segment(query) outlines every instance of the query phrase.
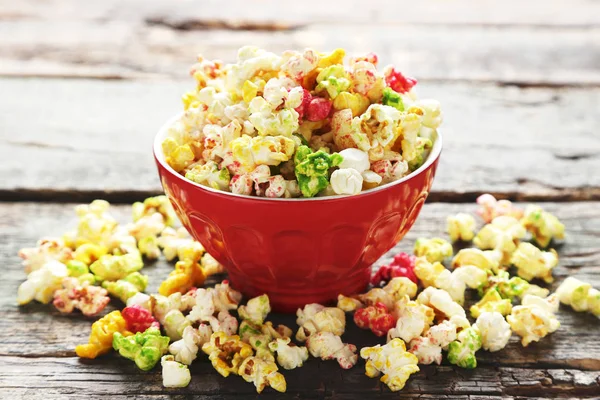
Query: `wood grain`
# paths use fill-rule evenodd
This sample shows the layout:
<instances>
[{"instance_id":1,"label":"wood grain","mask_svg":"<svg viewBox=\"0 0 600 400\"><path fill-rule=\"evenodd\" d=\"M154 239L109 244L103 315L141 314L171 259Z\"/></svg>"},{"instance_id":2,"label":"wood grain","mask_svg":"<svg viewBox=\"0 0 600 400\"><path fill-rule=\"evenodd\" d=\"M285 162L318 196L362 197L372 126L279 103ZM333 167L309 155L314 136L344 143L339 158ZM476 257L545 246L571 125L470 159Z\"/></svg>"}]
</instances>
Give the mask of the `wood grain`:
<instances>
[{"instance_id":1,"label":"wood grain","mask_svg":"<svg viewBox=\"0 0 600 400\"><path fill-rule=\"evenodd\" d=\"M179 98L191 85L192 81L114 81L19 79L0 79L3 94L0 98L0 108L4 110L0 123L0 176L0 198L7 200L31 200L88 201L96 196L118 201L132 201L161 190L151 151L154 134L163 123L181 108ZM600 200L600 136L595 133L600 123L600 115L592 111L600 107L600 89L566 89L501 87L490 85L424 83L420 89L421 96L439 98L445 114L444 131L444 149L430 201L471 201L480 193L489 191L505 197L526 200Z\"/></svg>"},{"instance_id":2,"label":"wood grain","mask_svg":"<svg viewBox=\"0 0 600 400\"><path fill-rule=\"evenodd\" d=\"M220 1L180 2L175 6L170 1L144 2L137 0L121 2L107 1L89 8L72 0L56 0L42 5L32 0L12 4L11 0L3 0L0 15L0 34L4 38L0 45L0 76L74 76L103 78L184 77L197 52L207 57L233 61L239 47L250 43L279 52L291 48L315 47L321 49L346 48L350 53L377 52L383 63L393 63L420 79L489 81L530 85L600 85L600 72L597 68L600 57L600 8L596 3L580 1L584 8L563 0L549 4L539 1L523 3L513 0L501 3L485 1L474 4L465 0L450 2L386 2L382 0L371 2L348 1L283 3L274 0L262 1L255 7L248 7L243 0L229 1L225 15Z\"/></svg>"}]
</instances>

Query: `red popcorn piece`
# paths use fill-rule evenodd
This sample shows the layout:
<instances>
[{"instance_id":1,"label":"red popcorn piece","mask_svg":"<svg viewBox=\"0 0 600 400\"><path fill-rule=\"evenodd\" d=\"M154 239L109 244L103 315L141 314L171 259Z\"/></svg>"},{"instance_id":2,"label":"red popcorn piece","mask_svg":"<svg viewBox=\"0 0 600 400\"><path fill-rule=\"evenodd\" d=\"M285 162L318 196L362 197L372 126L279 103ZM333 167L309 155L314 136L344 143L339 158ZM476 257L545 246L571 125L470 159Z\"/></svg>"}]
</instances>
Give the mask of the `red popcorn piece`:
<instances>
[{"instance_id":1,"label":"red popcorn piece","mask_svg":"<svg viewBox=\"0 0 600 400\"><path fill-rule=\"evenodd\" d=\"M128 330L134 333L140 332L144 332L151 327L160 328L158 321L154 318L151 312L145 309L138 305L132 305L124 308L121 313L127 324Z\"/></svg>"},{"instance_id":2,"label":"red popcorn piece","mask_svg":"<svg viewBox=\"0 0 600 400\"><path fill-rule=\"evenodd\" d=\"M383 303L378 303L374 306L370 306L357 310L354 315L354 321L359 328L365 329L369 329L377 336L385 336L389 330L395 326L396 322L393 316L388 311L386 307Z\"/></svg>"},{"instance_id":3,"label":"red popcorn piece","mask_svg":"<svg viewBox=\"0 0 600 400\"><path fill-rule=\"evenodd\" d=\"M328 117L331 111L332 106L332 102L326 99L317 97L312 99L308 105L306 109L306 119L313 122L320 121Z\"/></svg>"},{"instance_id":4,"label":"red popcorn piece","mask_svg":"<svg viewBox=\"0 0 600 400\"><path fill-rule=\"evenodd\" d=\"M303 97L302 102L295 110L299 115L299 121L302 121L312 99L312 96L308 90L304 89L303 90Z\"/></svg>"},{"instance_id":5,"label":"red popcorn piece","mask_svg":"<svg viewBox=\"0 0 600 400\"><path fill-rule=\"evenodd\" d=\"M66 278L63 282L63 288L55 291L53 303L56 309L62 313L72 313L75 309L79 309L84 316L92 316L96 315L102 311L110 301L107 290L101 287L89 285L87 282L81 283L75 278Z\"/></svg>"},{"instance_id":6,"label":"red popcorn piece","mask_svg":"<svg viewBox=\"0 0 600 400\"><path fill-rule=\"evenodd\" d=\"M414 272L416 260L416 256L410 255L404 252L401 252L395 256L392 262L389 266L381 266L371 280L371 284L378 287L382 282L386 282L396 277L405 277L418 284L418 279Z\"/></svg>"},{"instance_id":7,"label":"red popcorn piece","mask_svg":"<svg viewBox=\"0 0 600 400\"><path fill-rule=\"evenodd\" d=\"M392 68L385 72L385 80L388 86L398 93L405 93L411 90L417 83L416 79L404 76L402 73L394 68Z\"/></svg>"}]
</instances>

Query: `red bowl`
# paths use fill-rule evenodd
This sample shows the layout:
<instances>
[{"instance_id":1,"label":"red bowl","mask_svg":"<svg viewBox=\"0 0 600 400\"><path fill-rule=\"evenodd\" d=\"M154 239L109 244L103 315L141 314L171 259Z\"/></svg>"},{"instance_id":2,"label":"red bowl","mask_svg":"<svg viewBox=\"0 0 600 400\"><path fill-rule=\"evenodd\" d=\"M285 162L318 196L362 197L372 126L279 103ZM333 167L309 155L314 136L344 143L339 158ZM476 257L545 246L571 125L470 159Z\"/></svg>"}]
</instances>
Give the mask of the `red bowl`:
<instances>
[{"instance_id":1,"label":"red bowl","mask_svg":"<svg viewBox=\"0 0 600 400\"><path fill-rule=\"evenodd\" d=\"M265 293L269 295L273 310L290 313L308 303L325 303L336 299L338 294L353 294L364 290L368 285L371 273L371 265L401 240L413 225L427 197L434 178L442 146L442 137L438 137L425 164L405 178L353 196L338 196L304 199L272 199L244 196L217 190L194 183L175 172L165 161L161 144L175 118L162 127L154 141L154 154L162 185L184 226L226 269L233 287L250 297Z\"/></svg>"}]
</instances>

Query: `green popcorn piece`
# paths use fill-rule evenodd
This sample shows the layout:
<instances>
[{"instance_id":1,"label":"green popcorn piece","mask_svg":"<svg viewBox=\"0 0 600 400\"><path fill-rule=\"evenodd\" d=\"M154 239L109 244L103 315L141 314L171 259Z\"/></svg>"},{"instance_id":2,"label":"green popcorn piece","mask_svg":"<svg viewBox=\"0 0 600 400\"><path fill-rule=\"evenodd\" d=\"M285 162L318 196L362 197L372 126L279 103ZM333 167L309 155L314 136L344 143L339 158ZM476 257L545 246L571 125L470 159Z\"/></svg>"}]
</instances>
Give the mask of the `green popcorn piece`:
<instances>
[{"instance_id":1,"label":"green popcorn piece","mask_svg":"<svg viewBox=\"0 0 600 400\"><path fill-rule=\"evenodd\" d=\"M96 280L95 276L90 272L88 266L83 262L76 260L71 260L66 263L70 278L71 277L77 278L80 283L88 282L91 285L95 284Z\"/></svg>"},{"instance_id":2,"label":"green popcorn piece","mask_svg":"<svg viewBox=\"0 0 600 400\"><path fill-rule=\"evenodd\" d=\"M98 281L116 281L124 278L133 272L139 271L144 265L141 257L137 254L126 254L122 255L105 255L99 258L98 260L91 264L90 269Z\"/></svg>"},{"instance_id":3,"label":"green popcorn piece","mask_svg":"<svg viewBox=\"0 0 600 400\"><path fill-rule=\"evenodd\" d=\"M161 336L160 329L151 327L144 332L139 332L132 336L125 337L120 332L116 332L113 337L113 348L122 356L135 362L138 367L144 371L150 371L167 351L170 339L165 336Z\"/></svg>"},{"instance_id":4,"label":"green popcorn piece","mask_svg":"<svg viewBox=\"0 0 600 400\"><path fill-rule=\"evenodd\" d=\"M137 272L134 272L126 277L115 282L109 281L104 281L102 285L109 293L111 295L120 299L124 303L126 303L128 299L132 297L136 294L145 290L148 282L148 277Z\"/></svg>"},{"instance_id":5,"label":"green popcorn piece","mask_svg":"<svg viewBox=\"0 0 600 400\"><path fill-rule=\"evenodd\" d=\"M526 280L516 276L511 278L508 272L500 269L497 274L490 276L486 285L479 288L479 295L482 296L491 289L496 290L502 298L508 299L512 301L515 297L521 297L525 291L526 292L530 285Z\"/></svg>"},{"instance_id":6,"label":"green popcorn piece","mask_svg":"<svg viewBox=\"0 0 600 400\"><path fill-rule=\"evenodd\" d=\"M351 82L348 78L348 74L345 70L343 65L337 64L324 68L318 75L316 80L318 84L315 89L318 93L326 90L332 100L336 98L340 93L348 90L351 86Z\"/></svg>"},{"instance_id":7,"label":"green popcorn piece","mask_svg":"<svg viewBox=\"0 0 600 400\"><path fill-rule=\"evenodd\" d=\"M299 187L304 197L313 197L319 192L327 187L329 183L329 169L341 164L343 157L337 153L329 154L321 150L314 152L307 146L299 146L296 152L294 160L295 164L295 172Z\"/></svg>"},{"instance_id":8,"label":"green popcorn piece","mask_svg":"<svg viewBox=\"0 0 600 400\"><path fill-rule=\"evenodd\" d=\"M390 88L386 87L383 91L383 95L382 104L393 107L400 111L404 111L405 109L401 95Z\"/></svg>"},{"instance_id":9,"label":"green popcorn piece","mask_svg":"<svg viewBox=\"0 0 600 400\"><path fill-rule=\"evenodd\" d=\"M242 319L247 320L257 325L262 325L266 317L271 310L269 299L268 295L264 294L262 295L248 300L247 304L238 308L238 314Z\"/></svg>"},{"instance_id":10,"label":"green popcorn piece","mask_svg":"<svg viewBox=\"0 0 600 400\"><path fill-rule=\"evenodd\" d=\"M412 160L408 162L409 170L413 171L417 169L422 166L426 159L426 153L433 145L432 141L429 139L419 137L417 138L416 153L416 157Z\"/></svg>"},{"instance_id":11,"label":"green popcorn piece","mask_svg":"<svg viewBox=\"0 0 600 400\"><path fill-rule=\"evenodd\" d=\"M242 341L248 341L250 337L256 336L261 334L261 328L248 320L244 320L239 324L238 334Z\"/></svg>"},{"instance_id":12,"label":"green popcorn piece","mask_svg":"<svg viewBox=\"0 0 600 400\"><path fill-rule=\"evenodd\" d=\"M475 354L482 346L481 334L476 326L472 326L463 330L458 334L457 339L449 344L448 349L448 361L452 364L454 364L462 368L471 369L476 368L477 364L477 360Z\"/></svg>"},{"instance_id":13,"label":"green popcorn piece","mask_svg":"<svg viewBox=\"0 0 600 400\"><path fill-rule=\"evenodd\" d=\"M512 310L512 304L510 299L506 299L502 297L498 291L494 288L488 290L479 302L473 305L470 309L471 314L473 318L477 318L484 312L498 312L504 316L510 314Z\"/></svg>"}]
</instances>

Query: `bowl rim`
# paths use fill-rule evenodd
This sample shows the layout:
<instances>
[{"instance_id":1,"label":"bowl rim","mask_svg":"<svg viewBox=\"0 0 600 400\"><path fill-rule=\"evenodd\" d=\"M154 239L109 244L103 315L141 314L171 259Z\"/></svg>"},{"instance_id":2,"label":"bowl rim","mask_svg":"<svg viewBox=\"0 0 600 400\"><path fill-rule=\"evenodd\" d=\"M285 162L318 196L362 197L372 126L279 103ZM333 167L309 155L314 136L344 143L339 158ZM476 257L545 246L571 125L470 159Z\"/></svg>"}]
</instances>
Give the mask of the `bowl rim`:
<instances>
[{"instance_id":1,"label":"bowl rim","mask_svg":"<svg viewBox=\"0 0 600 400\"><path fill-rule=\"evenodd\" d=\"M416 170L400 179L359 193L355 195L337 195L307 198L271 198L242 195L216 189L193 182L177 172L166 162L162 149L162 142L167 135L169 129L185 112L179 112L165 123L159 130L154 138L153 151L155 160L168 172L184 182L197 187L202 190L219 195L230 196L252 201L286 202L326 201L348 199L354 199L358 197L371 195L408 181L417 176L429 168L440 156L443 145L443 140L439 128L436 132L436 139L428 157L424 164Z\"/></svg>"}]
</instances>

